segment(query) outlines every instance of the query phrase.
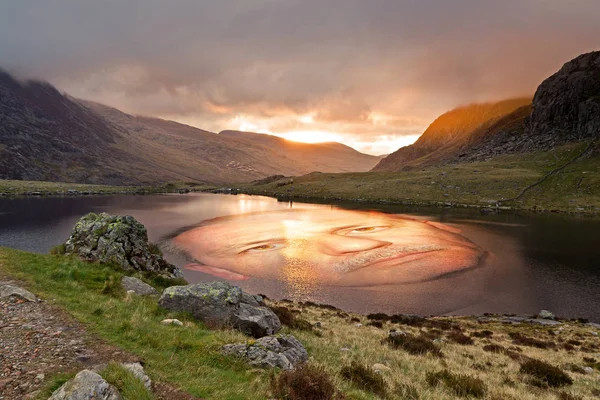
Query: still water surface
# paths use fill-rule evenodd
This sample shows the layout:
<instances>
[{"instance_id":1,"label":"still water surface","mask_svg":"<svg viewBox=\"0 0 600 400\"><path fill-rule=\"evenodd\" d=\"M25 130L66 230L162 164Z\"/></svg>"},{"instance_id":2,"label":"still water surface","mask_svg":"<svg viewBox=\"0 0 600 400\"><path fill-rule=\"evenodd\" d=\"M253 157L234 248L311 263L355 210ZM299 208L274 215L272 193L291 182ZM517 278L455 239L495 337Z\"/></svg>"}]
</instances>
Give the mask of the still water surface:
<instances>
[{"instance_id":1,"label":"still water surface","mask_svg":"<svg viewBox=\"0 0 600 400\"><path fill-rule=\"evenodd\" d=\"M486 312L529 314L545 308L565 317L583 317L600 322L600 220L552 215L480 215L477 211L465 210L373 206L359 210L357 205L337 206L279 202L271 197L189 194L181 195L0 199L0 245L42 253L65 240L79 217L89 212L133 215L147 227L150 240L168 245L172 251L165 258L183 268L188 281L197 282L226 279L253 293L261 293L271 297L332 304L346 310L366 313L370 312L432 314L480 314Z\"/></svg>"}]
</instances>

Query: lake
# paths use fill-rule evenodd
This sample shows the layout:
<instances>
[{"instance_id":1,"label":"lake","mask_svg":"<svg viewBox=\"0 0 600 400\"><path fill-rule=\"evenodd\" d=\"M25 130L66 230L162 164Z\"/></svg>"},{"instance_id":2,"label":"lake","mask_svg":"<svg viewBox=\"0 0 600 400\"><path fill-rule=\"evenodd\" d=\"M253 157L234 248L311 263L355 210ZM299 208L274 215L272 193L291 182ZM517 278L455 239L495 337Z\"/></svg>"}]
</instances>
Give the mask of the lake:
<instances>
[{"instance_id":1,"label":"lake","mask_svg":"<svg viewBox=\"0 0 600 400\"><path fill-rule=\"evenodd\" d=\"M0 245L44 254L68 238L71 229L79 217L89 212L132 215L147 227L150 240L169 245L168 260L182 268L189 283L222 279L229 280L252 293L260 293L275 299L288 299L329 304L354 312L412 313L421 315L502 313L533 314L544 308L567 318L581 317L600 322L600 219L554 215L505 213L482 215L477 210L420 208L352 204L328 205L281 202L269 197L239 195L193 194L182 195L122 196L0 199Z\"/></svg>"}]
</instances>

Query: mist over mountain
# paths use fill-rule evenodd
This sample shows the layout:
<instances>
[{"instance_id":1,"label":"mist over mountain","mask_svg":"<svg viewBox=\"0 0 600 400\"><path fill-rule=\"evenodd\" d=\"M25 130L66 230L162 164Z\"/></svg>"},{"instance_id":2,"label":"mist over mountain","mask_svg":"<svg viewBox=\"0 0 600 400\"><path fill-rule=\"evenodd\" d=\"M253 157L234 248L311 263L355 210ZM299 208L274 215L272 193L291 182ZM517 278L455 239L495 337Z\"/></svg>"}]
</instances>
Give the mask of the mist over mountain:
<instances>
[{"instance_id":1,"label":"mist over mountain","mask_svg":"<svg viewBox=\"0 0 600 400\"><path fill-rule=\"evenodd\" d=\"M560 70L545 80L538 88L532 102L527 98L506 100L494 103L474 104L452 110L438 117L415 143L401 148L382 160L373 170L378 171L396 171L451 162L480 161L498 155L512 153L523 153L541 150L547 150L561 144L600 137L600 51L581 55L565 64Z\"/></svg>"},{"instance_id":2,"label":"mist over mountain","mask_svg":"<svg viewBox=\"0 0 600 400\"><path fill-rule=\"evenodd\" d=\"M303 144L265 135L251 134L218 134L175 122L154 118L133 116L97 103L79 100L62 94L49 84L38 81L21 82L4 72L0 72L0 179L38 180L114 184L147 184L178 180L218 183L247 181L276 174L299 175L318 170L332 172L367 171L377 163L380 158L361 153L341 144Z\"/></svg>"}]
</instances>

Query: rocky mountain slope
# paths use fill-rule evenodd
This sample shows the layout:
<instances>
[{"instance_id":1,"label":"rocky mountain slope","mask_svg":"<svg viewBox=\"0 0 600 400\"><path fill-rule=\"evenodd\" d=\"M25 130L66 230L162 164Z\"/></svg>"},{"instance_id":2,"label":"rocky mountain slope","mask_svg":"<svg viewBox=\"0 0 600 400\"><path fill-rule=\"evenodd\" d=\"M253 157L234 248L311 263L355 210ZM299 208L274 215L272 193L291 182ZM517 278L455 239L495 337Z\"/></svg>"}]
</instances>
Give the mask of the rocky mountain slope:
<instances>
[{"instance_id":1,"label":"rocky mountain slope","mask_svg":"<svg viewBox=\"0 0 600 400\"><path fill-rule=\"evenodd\" d=\"M153 118L132 116L113 108L63 95L47 83L35 81L20 82L2 71L0 75L0 179L37 180L111 184L149 184L178 180L217 183L249 181L276 174L299 175L315 171L332 172L369 171L380 158L360 153L342 144L306 144L291 142L271 136L246 133L220 135L175 122Z\"/></svg>"},{"instance_id":2,"label":"rocky mountain slope","mask_svg":"<svg viewBox=\"0 0 600 400\"><path fill-rule=\"evenodd\" d=\"M512 100L493 104L468 106L451 111L438 118L415 144L400 149L381 161L373 170L380 171L397 171L417 166L444 164L448 162L481 161L497 155L513 153L523 153L550 149L562 144L598 138L600 134L600 50L582 55L568 62L556 73L544 81L538 88L531 104ZM471 116L474 112L480 116Z\"/></svg>"},{"instance_id":3,"label":"rocky mountain slope","mask_svg":"<svg viewBox=\"0 0 600 400\"><path fill-rule=\"evenodd\" d=\"M414 144L403 147L386 157L375 167L373 171L395 171L419 166L436 164L451 159L461 153L461 149L475 136L480 132L487 129L494 124L521 107L525 107L530 103L530 99L524 98L517 98L493 103L473 104L455 109L445 113L434 121Z\"/></svg>"}]
</instances>

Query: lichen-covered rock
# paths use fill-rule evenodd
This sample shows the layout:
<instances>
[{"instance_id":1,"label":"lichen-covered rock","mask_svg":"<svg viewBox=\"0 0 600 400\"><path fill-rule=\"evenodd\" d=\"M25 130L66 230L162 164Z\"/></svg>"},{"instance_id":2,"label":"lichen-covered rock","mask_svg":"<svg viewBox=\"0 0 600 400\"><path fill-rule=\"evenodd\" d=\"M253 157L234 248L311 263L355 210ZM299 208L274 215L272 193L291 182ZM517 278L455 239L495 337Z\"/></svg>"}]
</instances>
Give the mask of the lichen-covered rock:
<instances>
[{"instance_id":1,"label":"lichen-covered rock","mask_svg":"<svg viewBox=\"0 0 600 400\"><path fill-rule=\"evenodd\" d=\"M254 337L261 337L277 333L281 328L281 322L272 310L265 306L260 296L253 296L244 292L238 286L233 286L226 282L212 282L181 286L175 286L165 289L159 300L159 305L168 310L176 312L188 312L198 319L211 326L222 327L230 326Z\"/></svg>"},{"instance_id":2,"label":"lichen-covered rock","mask_svg":"<svg viewBox=\"0 0 600 400\"><path fill-rule=\"evenodd\" d=\"M35 295L28 291L19 287L8 284L0 284L0 298L16 297L22 300L33 302L36 301Z\"/></svg>"},{"instance_id":3,"label":"lichen-covered rock","mask_svg":"<svg viewBox=\"0 0 600 400\"><path fill-rule=\"evenodd\" d=\"M131 291L140 296L157 295L158 291L152 286L146 283L135 277L123 276L121 283L125 291Z\"/></svg>"},{"instance_id":4,"label":"lichen-covered rock","mask_svg":"<svg viewBox=\"0 0 600 400\"><path fill-rule=\"evenodd\" d=\"M123 400L117 389L110 385L101 376L94 372L89 370L83 370L70 380L54 392L48 400Z\"/></svg>"},{"instance_id":5,"label":"lichen-covered rock","mask_svg":"<svg viewBox=\"0 0 600 400\"><path fill-rule=\"evenodd\" d=\"M146 228L134 218L130 216L114 216L104 213L98 214L90 213L79 220L74 227L70 237L65 244L65 250L67 254L73 254L85 259L115 265L126 271L148 271L171 278L181 277L182 273L178 268L164 260L158 249L149 244Z\"/></svg>"},{"instance_id":6,"label":"lichen-covered rock","mask_svg":"<svg viewBox=\"0 0 600 400\"><path fill-rule=\"evenodd\" d=\"M259 339L254 342L246 344L242 343L225 345L222 349L222 354L240 358L246 361L249 365L264 368L280 368L285 370L289 370L293 369L300 364L308 361L308 354L304 346L293 336L289 335L266 336Z\"/></svg>"},{"instance_id":7,"label":"lichen-covered rock","mask_svg":"<svg viewBox=\"0 0 600 400\"><path fill-rule=\"evenodd\" d=\"M141 381L148 390L150 390L152 384L151 380L147 375L142 365L138 362L134 363L123 363L122 366L133 374L137 378Z\"/></svg>"}]
</instances>

